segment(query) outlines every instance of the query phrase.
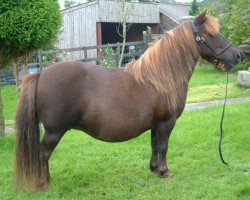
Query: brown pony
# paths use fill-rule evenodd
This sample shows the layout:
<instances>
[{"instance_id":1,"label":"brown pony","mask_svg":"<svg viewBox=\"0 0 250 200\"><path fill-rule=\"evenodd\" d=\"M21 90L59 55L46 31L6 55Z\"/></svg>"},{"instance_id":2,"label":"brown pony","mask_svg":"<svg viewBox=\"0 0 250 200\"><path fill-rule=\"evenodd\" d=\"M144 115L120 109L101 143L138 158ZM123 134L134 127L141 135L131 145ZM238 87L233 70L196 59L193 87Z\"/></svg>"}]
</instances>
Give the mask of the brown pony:
<instances>
[{"instance_id":1,"label":"brown pony","mask_svg":"<svg viewBox=\"0 0 250 200\"><path fill-rule=\"evenodd\" d=\"M57 63L40 73L29 75L24 78L17 111L16 122L17 137L16 154L16 182L18 186L24 186L34 190L47 188L50 182L49 166L48 161L53 151L67 130L74 129L82 130L96 139L111 142L121 142L137 137L145 131L151 129L151 138L152 154L150 162L150 168L153 172L157 172L161 177L169 177L173 174L169 171L166 161L169 137L177 119L183 111L185 104L189 80L200 55L211 62L223 63L230 67L238 63L240 59L238 51L223 37L219 33L219 25L216 19L204 12L192 21L186 21L174 29L166 33L165 37L153 44L137 61L129 63L123 68L107 68L80 62L72 61ZM39 126L39 120L43 124L45 131L42 141L40 143Z\"/></svg>"}]
</instances>

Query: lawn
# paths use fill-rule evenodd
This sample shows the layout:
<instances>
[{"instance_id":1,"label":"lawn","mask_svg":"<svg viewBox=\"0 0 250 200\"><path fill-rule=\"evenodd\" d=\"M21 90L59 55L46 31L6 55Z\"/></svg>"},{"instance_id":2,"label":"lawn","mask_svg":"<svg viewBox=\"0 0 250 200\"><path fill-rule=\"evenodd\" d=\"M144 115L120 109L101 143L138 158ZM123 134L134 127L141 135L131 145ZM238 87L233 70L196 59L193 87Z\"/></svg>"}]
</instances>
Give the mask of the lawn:
<instances>
[{"instance_id":1,"label":"lawn","mask_svg":"<svg viewBox=\"0 0 250 200\"><path fill-rule=\"evenodd\" d=\"M193 75L189 83L189 88L187 102L191 103L192 102L208 101L218 99L222 99L225 97L226 79L226 73L212 67L196 67ZM232 98L250 96L250 88L242 87L244 86L239 86L237 83L237 74L235 73L231 73L230 71L229 75L228 94L228 98Z\"/></svg>"},{"instance_id":2,"label":"lawn","mask_svg":"<svg viewBox=\"0 0 250 200\"><path fill-rule=\"evenodd\" d=\"M14 123L15 114L17 105L17 99L16 86L14 85L5 85L7 86L3 86L1 89L3 100L3 108L4 112L5 122L7 126L9 125L13 125Z\"/></svg>"},{"instance_id":3,"label":"lawn","mask_svg":"<svg viewBox=\"0 0 250 200\"><path fill-rule=\"evenodd\" d=\"M0 199L115 199L134 199L136 200L153 199L250 199L250 180L249 176L250 166L250 161L249 157L250 151L250 137L249 133L250 127L249 121L250 103L242 103L240 104L228 105L225 121L225 132L223 144L223 150L224 156L229 166L223 165L219 160L217 147L219 136L219 123L221 111L221 107L212 108L196 111L185 111L178 121L171 137L168 158L170 168L175 175L173 178L167 180L159 178L148 169L150 154L150 136L149 132L144 133L143 135L131 141L120 143L107 143L96 140L78 131L71 131L66 134L54 152L50 161L50 167L52 178L52 184L47 192L39 192L35 193L23 192L16 193L13 188L12 182L13 172L13 159L14 135L10 134L4 139L0 139L0 172Z\"/></svg>"},{"instance_id":4,"label":"lawn","mask_svg":"<svg viewBox=\"0 0 250 200\"><path fill-rule=\"evenodd\" d=\"M110 200L131 199L135 200L196 199L250 199L250 179L249 175L250 169L250 137L249 133L250 127L249 119L250 107L250 102L227 105L225 118L223 146L223 155L229 166L223 165L219 159L218 151L219 125L222 106L194 111L185 111L178 121L170 139L168 158L169 169L176 175L170 179L162 179L149 171L150 147L150 133L146 132L138 138L122 143L107 143L96 140L81 132L73 130L68 132L63 138L52 155L50 162L50 168L52 179L52 184L48 191L33 193L25 191L16 192L13 187L14 134L9 134L4 138L0 138L0 199L82 199L91 200L106 199ZM199 101L201 93L209 93L205 86L215 87L218 83L223 87L221 91L223 95L206 98L200 100L223 98L224 93L224 85L226 78L223 72L208 67L202 68L197 67L190 82L188 97L190 102ZM7 86L2 89L4 101L4 110L5 118L11 123L14 119L16 104L15 86ZM231 74L229 82L232 86L230 97L250 96L250 90L236 85L236 76Z\"/></svg>"}]
</instances>

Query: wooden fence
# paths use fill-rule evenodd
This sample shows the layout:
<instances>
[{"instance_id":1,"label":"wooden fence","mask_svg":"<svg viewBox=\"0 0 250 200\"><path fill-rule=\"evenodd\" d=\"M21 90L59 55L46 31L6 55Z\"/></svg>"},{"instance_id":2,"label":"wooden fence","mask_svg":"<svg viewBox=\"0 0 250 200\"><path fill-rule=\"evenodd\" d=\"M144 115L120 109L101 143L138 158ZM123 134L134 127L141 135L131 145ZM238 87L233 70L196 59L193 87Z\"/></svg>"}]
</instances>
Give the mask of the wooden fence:
<instances>
[{"instance_id":1,"label":"wooden fence","mask_svg":"<svg viewBox=\"0 0 250 200\"><path fill-rule=\"evenodd\" d=\"M114 48L116 52L116 56L118 61L120 58L120 52L122 47L122 43L114 43L116 44L111 44L92 46L88 46L76 48L64 49L53 50L45 51L39 51L38 55L41 58L39 59L40 61L42 56L46 55L63 53L79 51L83 51L84 53L84 57L83 59L79 59L79 61L86 62L96 61L100 61L102 58L101 51L106 48ZM124 45L126 46L142 46L145 44L141 41L137 42L129 42ZM93 58L88 58L88 51L95 49L97 50L97 56ZM124 57L129 56L129 54L125 52Z\"/></svg>"},{"instance_id":2,"label":"wooden fence","mask_svg":"<svg viewBox=\"0 0 250 200\"><path fill-rule=\"evenodd\" d=\"M121 53L122 43L117 43L113 44L109 44L92 46L88 46L75 48L65 49L50 50L44 51L39 51L38 54L38 58L41 69L44 63L43 58L43 56L50 55L54 55L63 54L67 53L80 51L83 52L83 56L84 55L82 59L78 59L78 61L87 62L96 62L96 64L98 64L103 60L103 56L102 51L106 48L110 48L114 49L115 53L115 59L117 63L120 59ZM147 31L143 31L143 41L131 42L129 42L125 43L125 49L128 49L129 46L133 46L137 49L134 56L139 57L144 53L150 44L153 40L157 40L163 37L164 34L151 34L151 28L147 26ZM98 56L94 57L88 57L88 51L90 50L96 50L97 54L96 55ZM125 59L132 56L126 51L125 52L124 57Z\"/></svg>"}]
</instances>

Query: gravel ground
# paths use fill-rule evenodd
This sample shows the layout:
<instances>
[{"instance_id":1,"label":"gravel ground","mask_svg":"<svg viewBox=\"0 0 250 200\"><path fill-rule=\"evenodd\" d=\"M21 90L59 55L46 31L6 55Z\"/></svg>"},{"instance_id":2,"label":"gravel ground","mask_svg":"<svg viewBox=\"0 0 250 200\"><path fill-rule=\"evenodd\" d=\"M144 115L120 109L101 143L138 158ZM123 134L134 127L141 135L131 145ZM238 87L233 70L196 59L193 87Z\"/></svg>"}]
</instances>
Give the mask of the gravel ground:
<instances>
[{"instance_id":1,"label":"gravel ground","mask_svg":"<svg viewBox=\"0 0 250 200\"><path fill-rule=\"evenodd\" d=\"M222 105L224 103L224 99L220 100L217 100L205 102L192 103L186 104L185 109L186 110L194 110L201 109L209 107L217 106L218 105ZM238 98L235 98L227 99L227 104L236 103L246 102L250 102L250 97L242 97Z\"/></svg>"}]
</instances>

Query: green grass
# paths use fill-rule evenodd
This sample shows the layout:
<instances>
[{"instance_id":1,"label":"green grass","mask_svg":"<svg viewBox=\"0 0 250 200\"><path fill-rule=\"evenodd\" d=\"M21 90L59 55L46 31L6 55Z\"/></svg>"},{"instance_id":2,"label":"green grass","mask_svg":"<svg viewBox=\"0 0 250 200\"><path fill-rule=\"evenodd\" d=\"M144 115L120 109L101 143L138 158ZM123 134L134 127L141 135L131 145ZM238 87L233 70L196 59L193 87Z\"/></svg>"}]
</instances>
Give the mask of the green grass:
<instances>
[{"instance_id":1,"label":"green grass","mask_svg":"<svg viewBox=\"0 0 250 200\"><path fill-rule=\"evenodd\" d=\"M221 106L197 111L185 111L178 121L170 139L168 158L169 167L175 175L172 179L162 179L148 170L150 155L150 135L148 131L136 139L121 143L107 143L96 140L78 131L70 131L63 138L52 155L50 162L50 167L52 178L52 184L48 191L35 193L25 192L16 193L13 188L12 180L13 174L13 161L14 135L7 135L5 139L0 139L0 199L90 199L96 200L103 199L116 200L131 199L135 200L176 199L250 199L250 180L249 176L250 168L250 137L249 133L250 127L249 121L250 103L227 105L224 128L223 153L230 166L223 165L220 161L218 155L219 124L221 113Z\"/></svg>"},{"instance_id":2,"label":"green grass","mask_svg":"<svg viewBox=\"0 0 250 200\"><path fill-rule=\"evenodd\" d=\"M223 72L210 66L208 67L198 67L198 65L195 69L194 73L189 83L189 88L187 102L193 102L208 101L218 99L222 99L225 97L226 79L226 72ZM228 98L244 97L248 96L249 98L250 94L250 88L246 88L238 85L237 82L237 74L233 73L230 72L229 77L228 94Z\"/></svg>"},{"instance_id":3,"label":"green grass","mask_svg":"<svg viewBox=\"0 0 250 200\"><path fill-rule=\"evenodd\" d=\"M15 117L15 115L17 104L17 99L16 86L14 85L8 85L1 87L1 89L3 100L3 108L6 125L13 125L13 121Z\"/></svg>"}]
</instances>

